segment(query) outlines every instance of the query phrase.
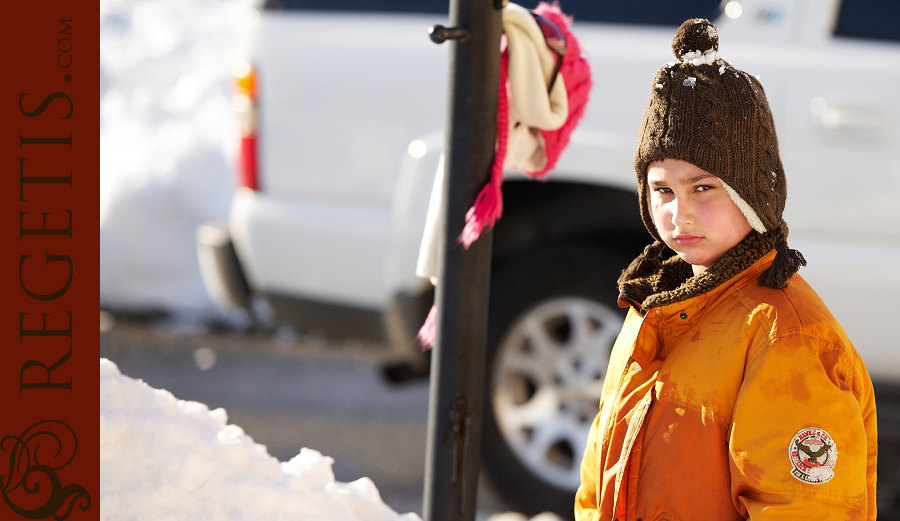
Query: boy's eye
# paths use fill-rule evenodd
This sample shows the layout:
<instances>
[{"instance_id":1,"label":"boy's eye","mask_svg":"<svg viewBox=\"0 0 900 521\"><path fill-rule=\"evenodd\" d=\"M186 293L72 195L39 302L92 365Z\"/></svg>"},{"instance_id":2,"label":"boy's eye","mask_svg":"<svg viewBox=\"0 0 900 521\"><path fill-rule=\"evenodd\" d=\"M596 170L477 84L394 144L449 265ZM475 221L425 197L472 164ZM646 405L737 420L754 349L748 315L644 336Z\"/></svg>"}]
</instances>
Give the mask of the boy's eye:
<instances>
[{"instance_id":1,"label":"boy's eye","mask_svg":"<svg viewBox=\"0 0 900 521\"><path fill-rule=\"evenodd\" d=\"M672 189L665 187L655 187L654 190L655 191L662 194L668 194L672 193Z\"/></svg>"},{"instance_id":2,"label":"boy's eye","mask_svg":"<svg viewBox=\"0 0 900 521\"><path fill-rule=\"evenodd\" d=\"M696 185L695 190L699 192L703 192L714 189L715 187L711 185Z\"/></svg>"}]
</instances>

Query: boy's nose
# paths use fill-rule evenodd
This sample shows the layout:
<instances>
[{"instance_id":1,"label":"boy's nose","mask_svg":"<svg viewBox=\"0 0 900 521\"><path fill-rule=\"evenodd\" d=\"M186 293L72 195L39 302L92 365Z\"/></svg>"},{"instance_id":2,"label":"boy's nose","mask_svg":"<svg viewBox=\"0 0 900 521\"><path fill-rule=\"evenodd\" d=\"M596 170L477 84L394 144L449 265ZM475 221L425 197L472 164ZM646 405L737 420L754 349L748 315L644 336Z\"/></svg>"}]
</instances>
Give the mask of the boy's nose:
<instances>
[{"instance_id":1,"label":"boy's nose","mask_svg":"<svg viewBox=\"0 0 900 521\"><path fill-rule=\"evenodd\" d=\"M682 228L693 223L694 217L693 205L687 201L676 199L672 201L672 223L678 228Z\"/></svg>"}]
</instances>

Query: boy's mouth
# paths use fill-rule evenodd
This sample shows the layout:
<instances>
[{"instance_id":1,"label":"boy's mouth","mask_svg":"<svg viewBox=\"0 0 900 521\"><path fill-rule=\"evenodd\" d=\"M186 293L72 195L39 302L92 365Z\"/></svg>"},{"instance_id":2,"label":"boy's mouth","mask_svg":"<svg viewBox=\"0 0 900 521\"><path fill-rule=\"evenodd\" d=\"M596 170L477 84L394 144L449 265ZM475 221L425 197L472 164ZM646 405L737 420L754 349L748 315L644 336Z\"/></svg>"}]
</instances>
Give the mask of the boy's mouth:
<instances>
[{"instance_id":1,"label":"boy's mouth","mask_svg":"<svg viewBox=\"0 0 900 521\"><path fill-rule=\"evenodd\" d=\"M687 246L696 244L702 240L702 237L686 234L681 234L673 236L673 238L677 244Z\"/></svg>"}]
</instances>

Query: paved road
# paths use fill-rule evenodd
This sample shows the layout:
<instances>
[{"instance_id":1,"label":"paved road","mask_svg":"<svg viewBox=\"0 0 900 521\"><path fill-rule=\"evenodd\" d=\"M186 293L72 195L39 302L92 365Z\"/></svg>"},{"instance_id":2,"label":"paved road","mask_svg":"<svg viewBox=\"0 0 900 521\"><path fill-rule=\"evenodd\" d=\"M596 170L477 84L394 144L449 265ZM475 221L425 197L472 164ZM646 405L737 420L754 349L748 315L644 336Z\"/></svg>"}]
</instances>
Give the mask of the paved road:
<instances>
[{"instance_id":1,"label":"paved road","mask_svg":"<svg viewBox=\"0 0 900 521\"><path fill-rule=\"evenodd\" d=\"M313 448L335 459L334 472L338 481L351 481L367 475L374 481L386 503L399 512L415 512L421 515L428 395L427 381L397 386L384 383L378 369L385 351L381 346L356 343L329 343L317 338L272 334L243 335L226 332L213 333L181 326L119 320L106 332L101 331L101 356L113 360L125 375L142 379L154 387L167 389L179 398L226 409L230 422L240 426L257 442L267 446L270 454L283 461L297 454L303 446ZM478 520L486 519L490 514L507 510L485 485L479 492Z\"/></svg>"},{"instance_id":2,"label":"paved road","mask_svg":"<svg viewBox=\"0 0 900 521\"><path fill-rule=\"evenodd\" d=\"M192 400L227 409L229 422L240 426L257 442L267 446L270 454L283 461L297 454L303 446L313 448L335 459L334 470L337 480L350 481L366 476L374 481L386 503L399 512L422 512L422 482L424 470L428 392L427 382L422 381L397 387L387 384L380 378L379 365L385 354L383 347L371 344L326 342L318 338L272 334L242 335L234 333L212 333L162 324L118 321L108 332L101 332L101 355L114 361L125 375L142 379L154 387L167 389L180 399ZM879 501L882 511L881 519L900 519L900 494L896 485L884 485L900 482L900 443L882 438L879 445ZM477 521L485 521L491 514L508 510L484 482L479 491ZM900 404L881 403L880 414L900 410ZM883 427L900 425L895 417ZM891 434L891 429L885 428L883 434ZM896 433L883 438L898 438Z\"/></svg>"}]
</instances>

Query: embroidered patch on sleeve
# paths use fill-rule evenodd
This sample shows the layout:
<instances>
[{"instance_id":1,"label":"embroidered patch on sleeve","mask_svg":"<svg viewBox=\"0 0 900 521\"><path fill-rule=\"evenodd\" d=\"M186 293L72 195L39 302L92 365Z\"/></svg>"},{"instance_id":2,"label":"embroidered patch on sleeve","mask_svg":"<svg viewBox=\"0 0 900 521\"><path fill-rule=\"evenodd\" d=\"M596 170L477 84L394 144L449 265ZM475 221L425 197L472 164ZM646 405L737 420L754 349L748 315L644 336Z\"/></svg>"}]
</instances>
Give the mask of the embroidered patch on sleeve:
<instances>
[{"instance_id":1,"label":"embroidered patch on sleeve","mask_svg":"<svg viewBox=\"0 0 900 521\"><path fill-rule=\"evenodd\" d=\"M801 430L792 438L788 451L790 461L792 465L791 474L800 481L811 484L819 484L826 483L834 477L834 468L837 458L837 451L836 444L829 434L821 428L809 427Z\"/></svg>"}]
</instances>

